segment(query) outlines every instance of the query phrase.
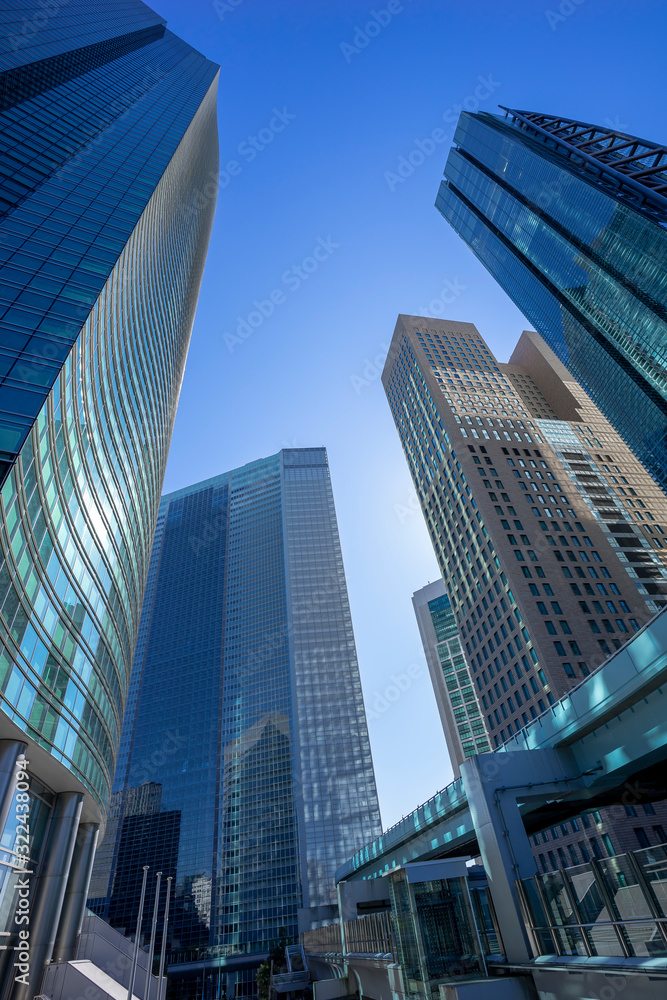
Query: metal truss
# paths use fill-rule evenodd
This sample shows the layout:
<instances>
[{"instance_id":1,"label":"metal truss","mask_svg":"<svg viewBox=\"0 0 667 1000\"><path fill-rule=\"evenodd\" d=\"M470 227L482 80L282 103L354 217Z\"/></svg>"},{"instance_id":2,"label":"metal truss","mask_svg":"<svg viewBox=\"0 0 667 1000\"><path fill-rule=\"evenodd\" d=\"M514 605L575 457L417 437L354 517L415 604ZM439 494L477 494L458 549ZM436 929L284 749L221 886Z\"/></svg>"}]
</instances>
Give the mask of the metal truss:
<instances>
[{"instance_id":1,"label":"metal truss","mask_svg":"<svg viewBox=\"0 0 667 1000\"><path fill-rule=\"evenodd\" d=\"M667 216L667 147L632 136L610 127L602 127L562 117L500 107L515 124L538 137L551 143L585 169L586 173L594 173L601 181L609 183L636 201L638 197L641 205L656 210L664 222Z\"/></svg>"}]
</instances>

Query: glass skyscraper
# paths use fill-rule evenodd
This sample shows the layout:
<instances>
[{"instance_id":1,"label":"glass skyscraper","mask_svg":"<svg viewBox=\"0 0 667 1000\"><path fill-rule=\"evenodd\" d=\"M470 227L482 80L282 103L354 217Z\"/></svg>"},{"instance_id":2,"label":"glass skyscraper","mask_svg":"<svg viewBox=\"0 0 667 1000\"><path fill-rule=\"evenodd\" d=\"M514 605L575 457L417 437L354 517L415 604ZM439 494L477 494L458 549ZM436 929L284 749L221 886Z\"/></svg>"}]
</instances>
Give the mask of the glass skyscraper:
<instances>
[{"instance_id":1,"label":"glass skyscraper","mask_svg":"<svg viewBox=\"0 0 667 1000\"><path fill-rule=\"evenodd\" d=\"M552 116L508 110L506 118L482 112L461 114L436 204L442 213L582 385L664 489L667 485L667 155L664 147L606 128Z\"/></svg>"},{"instance_id":2,"label":"glass skyscraper","mask_svg":"<svg viewBox=\"0 0 667 1000\"><path fill-rule=\"evenodd\" d=\"M475 689L473 676L462 647L458 624L443 580L441 578L414 592L412 600L450 759L454 773L458 777L461 763L472 754L488 752L491 748L484 716L481 712Z\"/></svg>"},{"instance_id":3,"label":"glass skyscraper","mask_svg":"<svg viewBox=\"0 0 667 1000\"><path fill-rule=\"evenodd\" d=\"M69 956L81 914L71 894L90 869L96 836L108 804L166 459L214 211L218 160L216 117L217 67L166 29L165 21L137 0L90 0L37 6L19 1L3 9L0 45L0 806L0 931L16 932L13 907L25 832L18 826L14 774L16 759L28 756L31 931L32 957L29 983L13 982L13 937L1 939L9 948L0 952L0 996L31 997L37 993L45 959Z\"/></svg>"},{"instance_id":4,"label":"glass skyscraper","mask_svg":"<svg viewBox=\"0 0 667 1000\"><path fill-rule=\"evenodd\" d=\"M162 497L114 786L114 821L94 871L89 905L119 927L132 928L137 918L136 893L142 865L149 864L174 878L174 908L168 934L170 997L254 995L256 965L283 937L296 938L299 909L308 907L315 922L331 915L334 871L356 848L381 832L378 804L326 452L324 448L291 449Z\"/></svg>"}]
</instances>

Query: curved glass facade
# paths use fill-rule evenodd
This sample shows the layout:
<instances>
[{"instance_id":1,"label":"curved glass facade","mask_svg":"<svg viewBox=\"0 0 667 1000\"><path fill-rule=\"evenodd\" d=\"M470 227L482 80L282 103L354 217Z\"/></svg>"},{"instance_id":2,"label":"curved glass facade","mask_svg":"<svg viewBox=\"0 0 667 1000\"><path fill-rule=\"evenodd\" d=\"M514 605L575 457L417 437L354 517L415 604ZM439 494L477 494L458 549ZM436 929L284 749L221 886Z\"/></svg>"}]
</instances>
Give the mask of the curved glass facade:
<instances>
[{"instance_id":1,"label":"curved glass facade","mask_svg":"<svg viewBox=\"0 0 667 1000\"><path fill-rule=\"evenodd\" d=\"M192 963L204 961L207 996L254 994L256 964L284 936L295 939L299 907L330 905L335 898L333 876L337 866L359 845L380 832L378 804L326 452L320 449L291 449L162 498L114 786L113 816L94 871L89 905L119 928L136 924L141 867L145 864L175 878L169 933L170 973L175 996L202 995ZM149 930L152 902L150 885L144 925Z\"/></svg>"},{"instance_id":2,"label":"curved glass facade","mask_svg":"<svg viewBox=\"0 0 667 1000\"><path fill-rule=\"evenodd\" d=\"M0 707L10 721L79 779L103 811L108 802L165 464L215 205L215 189L195 208L192 200L217 176L216 67L165 29L162 21L141 3L79 4L60 13L78 20L81 39L61 35L54 16L52 54L41 92L2 113L14 159L24 156L24 187L5 185L15 196L0 220L2 299L0 354L5 378L0 388L0 431L11 423L16 432L5 452L7 477L0 498ZM58 54L65 44L95 43L111 36L105 51L90 50L88 64L74 67ZM127 39L144 25L144 36ZM28 148L37 165L27 166ZM21 79L30 81L30 64Z\"/></svg>"},{"instance_id":3,"label":"curved glass facade","mask_svg":"<svg viewBox=\"0 0 667 1000\"><path fill-rule=\"evenodd\" d=\"M594 181L565 156L511 122L486 113L461 115L436 205L573 374L659 482L667 486L667 276L664 265L667 254L667 230L653 212L644 212Z\"/></svg>"}]
</instances>

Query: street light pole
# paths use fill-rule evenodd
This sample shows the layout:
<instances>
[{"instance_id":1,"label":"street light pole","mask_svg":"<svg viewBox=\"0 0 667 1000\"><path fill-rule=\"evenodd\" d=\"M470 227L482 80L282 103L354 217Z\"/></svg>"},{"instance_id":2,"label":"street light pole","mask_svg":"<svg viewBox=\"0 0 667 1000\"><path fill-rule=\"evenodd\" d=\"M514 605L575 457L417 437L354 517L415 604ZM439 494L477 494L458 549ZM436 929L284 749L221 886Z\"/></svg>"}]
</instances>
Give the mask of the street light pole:
<instances>
[{"instance_id":1,"label":"street light pole","mask_svg":"<svg viewBox=\"0 0 667 1000\"><path fill-rule=\"evenodd\" d=\"M143 866L143 879L139 907L131 970L127 998L127 1000L132 1000L135 980L142 920L147 879L149 865Z\"/></svg>"},{"instance_id":2,"label":"street light pole","mask_svg":"<svg viewBox=\"0 0 667 1000\"><path fill-rule=\"evenodd\" d=\"M150 1000L150 980L152 967L156 932L160 887L162 872L156 872L156 885L154 907L153 912L149 950L144 993L144 1000ZM159 983L158 985L158 993L159 991Z\"/></svg>"},{"instance_id":3,"label":"street light pole","mask_svg":"<svg viewBox=\"0 0 667 1000\"><path fill-rule=\"evenodd\" d=\"M159 993L158 1000L162 1000L163 987L166 987L166 978L163 984L166 947L169 910L172 876L167 878L167 888L165 908L163 923L163 930L159 970Z\"/></svg>"}]
</instances>

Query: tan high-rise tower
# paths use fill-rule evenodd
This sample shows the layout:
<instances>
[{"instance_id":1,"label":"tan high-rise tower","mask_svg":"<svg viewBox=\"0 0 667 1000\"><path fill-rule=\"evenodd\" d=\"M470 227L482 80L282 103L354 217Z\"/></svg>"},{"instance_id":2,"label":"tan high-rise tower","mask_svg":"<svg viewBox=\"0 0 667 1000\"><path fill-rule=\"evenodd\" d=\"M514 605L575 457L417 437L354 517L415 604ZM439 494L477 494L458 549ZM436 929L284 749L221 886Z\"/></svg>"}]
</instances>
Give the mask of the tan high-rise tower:
<instances>
[{"instance_id":1,"label":"tan high-rise tower","mask_svg":"<svg viewBox=\"0 0 667 1000\"><path fill-rule=\"evenodd\" d=\"M667 527L667 501L645 470L536 333L524 334L509 365L499 365L472 324L400 315L382 377L452 605L492 743L500 745L596 667L648 619L665 600L667 589L663 527Z\"/></svg>"}]
</instances>

